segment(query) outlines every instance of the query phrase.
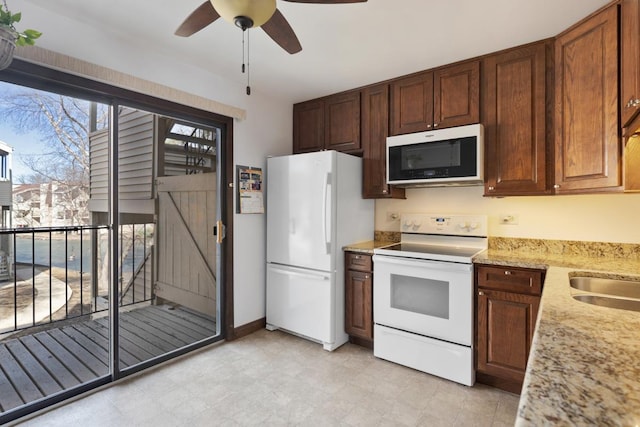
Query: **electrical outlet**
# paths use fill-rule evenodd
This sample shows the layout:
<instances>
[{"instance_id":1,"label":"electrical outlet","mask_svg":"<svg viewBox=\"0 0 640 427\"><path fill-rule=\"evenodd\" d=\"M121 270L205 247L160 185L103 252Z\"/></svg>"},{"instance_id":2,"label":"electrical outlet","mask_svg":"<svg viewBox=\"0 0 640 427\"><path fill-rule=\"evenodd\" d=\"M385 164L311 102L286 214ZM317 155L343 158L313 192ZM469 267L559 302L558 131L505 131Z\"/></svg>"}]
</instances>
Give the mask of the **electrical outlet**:
<instances>
[{"instance_id":1,"label":"electrical outlet","mask_svg":"<svg viewBox=\"0 0 640 427\"><path fill-rule=\"evenodd\" d=\"M518 215L510 213L508 214L501 214L499 217L499 222L504 225L516 225L520 222L519 221Z\"/></svg>"},{"instance_id":2,"label":"electrical outlet","mask_svg":"<svg viewBox=\"0 0 640 427\"><path fill-rule=\"evenodd\" d=\"M390 222L399 221L400 219L400 214L396 212L387 212L387 221Z\"/></svg>"}]
</instances>

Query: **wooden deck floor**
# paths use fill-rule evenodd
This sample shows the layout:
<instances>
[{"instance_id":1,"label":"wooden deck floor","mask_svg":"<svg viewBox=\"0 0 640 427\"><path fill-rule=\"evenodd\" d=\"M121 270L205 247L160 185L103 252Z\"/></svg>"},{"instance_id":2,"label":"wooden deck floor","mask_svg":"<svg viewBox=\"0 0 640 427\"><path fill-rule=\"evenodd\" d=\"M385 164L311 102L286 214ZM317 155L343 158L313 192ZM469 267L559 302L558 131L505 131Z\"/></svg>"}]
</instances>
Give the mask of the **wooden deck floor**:
<instances>
[{"instance_id":1,"label":"wooden deck floor","mask_svg":"<svg viewBox=\"0 0 640 427\"><path fill-rule=\"evenodd\" d=\"M109 347L107 317L77 323L0 342L0 413L86 382L108 373ZM148 306L120 314L121 325L120 329L120 367L127 367L211 336L215 333L215 323L213 319L182 309L171 309L167 306Z\"/></svg>"}]
</instances>

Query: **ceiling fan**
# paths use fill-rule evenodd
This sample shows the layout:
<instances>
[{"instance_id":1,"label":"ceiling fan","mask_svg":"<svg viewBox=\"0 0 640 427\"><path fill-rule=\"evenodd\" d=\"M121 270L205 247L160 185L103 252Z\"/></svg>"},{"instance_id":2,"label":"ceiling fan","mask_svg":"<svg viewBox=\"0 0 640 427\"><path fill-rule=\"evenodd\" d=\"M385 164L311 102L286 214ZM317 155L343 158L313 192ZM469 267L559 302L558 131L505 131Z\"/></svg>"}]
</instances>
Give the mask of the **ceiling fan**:
<instances>
[{"instance_id":1,"label":"ceiling fan","mask_svg":"<svg viewBox=\"0 0 640 427\"><path fill-rule=\"evenodd\" d=\"M174 33L179 36L187 37L201 30L221 17L227 21L234 23L243 30L256 27L260 27L279 45L290 54L294 54L302 50L299 40L290 25L276 6L276 0L207 0L191 13ZM366 2L368 0L284 0L296 3L337 4Z\"/></svg>"}]
</instances>

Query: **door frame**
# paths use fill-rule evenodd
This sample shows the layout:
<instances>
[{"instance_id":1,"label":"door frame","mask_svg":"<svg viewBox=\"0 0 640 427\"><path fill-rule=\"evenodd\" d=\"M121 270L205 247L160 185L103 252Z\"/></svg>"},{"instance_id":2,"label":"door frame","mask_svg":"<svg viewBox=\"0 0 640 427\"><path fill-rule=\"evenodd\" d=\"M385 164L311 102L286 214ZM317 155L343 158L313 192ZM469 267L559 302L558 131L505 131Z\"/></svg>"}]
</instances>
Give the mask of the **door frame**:
<instances>
[{"instance_id":1,"label":"door frame","mask_svg":"<svg viewBox=\"0 0 640 427\"><path fill-rule=\"evenodd\" d=\"M220 185L221 221L226 225L226 236L221 245L221 264L223 278L220 293L220 308L221 336L202 341L182 349L137 365L136 369L128 370L124 376L130 375L222 339L233 340L237 335L234 329L233 257L234 179L233 152L233 118L105 83L15 58L10 66L0 72L0 81L79 98L108 104L113 106L124 105L149 111L158 114L170 116L220 129L221 137L219 147L223 154L220 164ZM118 379L113 371L109 377L102 377L73 389L63 392L11 411L0 416L0 423L8 422L79 395Z\"/></svg>"}]
</instances>

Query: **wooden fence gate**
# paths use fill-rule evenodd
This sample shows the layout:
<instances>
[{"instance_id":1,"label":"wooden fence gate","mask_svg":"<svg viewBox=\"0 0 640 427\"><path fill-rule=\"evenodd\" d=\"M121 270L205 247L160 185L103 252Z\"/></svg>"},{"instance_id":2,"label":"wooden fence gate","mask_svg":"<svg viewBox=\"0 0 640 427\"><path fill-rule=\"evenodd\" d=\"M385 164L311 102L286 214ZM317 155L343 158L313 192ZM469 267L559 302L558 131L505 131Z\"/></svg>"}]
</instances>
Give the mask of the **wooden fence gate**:
<instances>
[{"instance_id":1,"label":"wooden fence gate","mask_svg":"<svg viewBox=\"0 0 640 427\"><path fill-rule=\"evenodd\" d=\"M183 176L163 177L157 179L158 205L157 247L158 251L158 267L156 296L213 317L216 317L216 239L213 233L216 217L216 173L203 173Z\"/></svg>"}]
</instances>

